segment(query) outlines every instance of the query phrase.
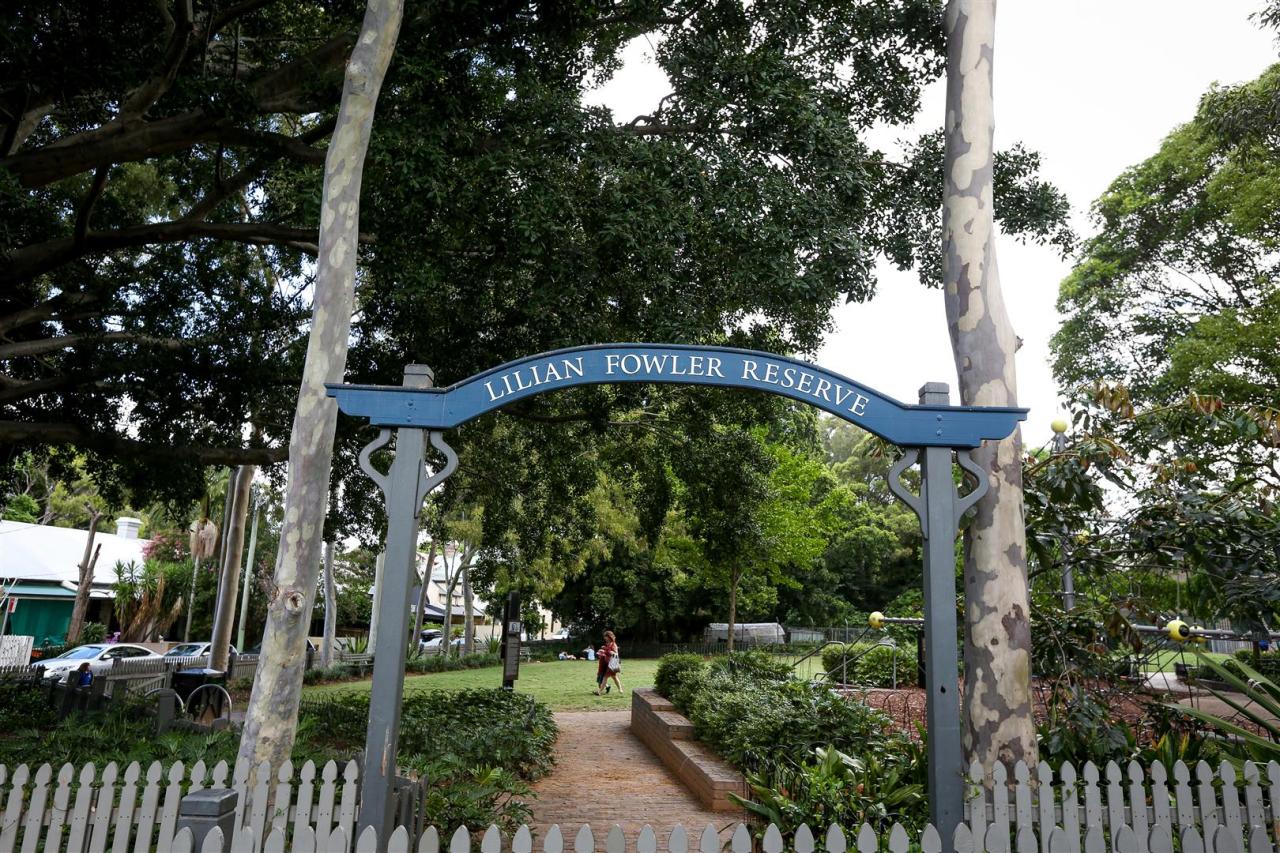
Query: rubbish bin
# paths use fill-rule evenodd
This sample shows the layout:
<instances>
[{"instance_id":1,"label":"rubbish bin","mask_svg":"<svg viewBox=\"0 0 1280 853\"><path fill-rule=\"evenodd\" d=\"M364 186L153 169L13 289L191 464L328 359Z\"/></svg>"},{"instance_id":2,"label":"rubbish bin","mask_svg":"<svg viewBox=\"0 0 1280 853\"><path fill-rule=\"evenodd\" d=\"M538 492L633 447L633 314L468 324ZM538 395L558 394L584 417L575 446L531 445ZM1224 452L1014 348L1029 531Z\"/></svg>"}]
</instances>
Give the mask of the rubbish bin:
<instances>
[{"instance_id":1,"label":"rubbish bin","mask_svg":"<svg viewBox=\"0 0 1280 853\"><path fill-rule=\"evenodd\" d=\"M174 672L172 679L172 689L182 698L189 716L196 720L214 719L222 716L225 708L226 695L222 689L198 689L207 685L217 685L225 689L227 679L224 671L207 668L195 668Z\"/></svg>"}]
</instances>

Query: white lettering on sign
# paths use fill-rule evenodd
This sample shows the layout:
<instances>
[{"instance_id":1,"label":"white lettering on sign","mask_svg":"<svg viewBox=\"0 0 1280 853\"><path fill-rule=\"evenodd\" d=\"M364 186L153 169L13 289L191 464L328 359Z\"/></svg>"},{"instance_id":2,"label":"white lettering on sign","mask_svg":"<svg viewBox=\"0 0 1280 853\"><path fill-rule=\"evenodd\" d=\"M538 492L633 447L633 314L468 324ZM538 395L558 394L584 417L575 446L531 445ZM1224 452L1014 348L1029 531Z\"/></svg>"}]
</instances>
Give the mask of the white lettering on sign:
<instances>
[{"instance_id":1,"label":"white lettering on sign","mask_svg":"<svg viewBox=\"0 0 1280 853\"><path fill-rule=\"evenodd\" d=\"M484 381L484 386L491 402L515 393L547 384L560 383L575 376L584 378L585 372L582 356L572 358L563 358L558 361L536 362L507 373L496 379Z\"/></svg>"},{"instance_id":2,"label":"white lettering on sign","mask_svg":"<svg viewBox=\"0 0 1280 853\"><path fill-rule=\"evenodd\" d=\"M843 408L850 397L854 398L846 411L859 416L864 416L869 398L852 389L804 370L788 366L780 369L774 363L766 363L762 366L757 360L743 359L741 379L763 384L770 384L786 389L791 389Z\"/></svg>"},{"instance_id":3,"label":"white lettering on sign","mask_svg":"<svg viewBox=\"0 0 1280 853\"><path fill-rule=\"evenodd\" d=\"M741 362L741 380L756 385L769 385L811 397L828 405L841 408L856 416L864 416L870 398L857 390L797 366L745 358ZM604 356L604 376L647 378L670 377L705 377L726 378L723 359L716 356L687 354L611 353ZM565 384L585 377L584 358L577 356L529 363L483 383L490 402L543 386Z\"/></svg>"},{"instance_id":4,"label":"white lettering on sign","mask_svg":"<svg viewBox=\"0 0 1280 853\"><path fill-rule=\"evenodd\" d=\"M678 354L655 355L643 354L637 356L632 354L618 355L610 354L605 356L605 371L607 375L615 375L619 373L630 376L643 372L645 376L696 376L725 378L722 359L708 356L690 356Z\"/></svg>"}]
</instances>

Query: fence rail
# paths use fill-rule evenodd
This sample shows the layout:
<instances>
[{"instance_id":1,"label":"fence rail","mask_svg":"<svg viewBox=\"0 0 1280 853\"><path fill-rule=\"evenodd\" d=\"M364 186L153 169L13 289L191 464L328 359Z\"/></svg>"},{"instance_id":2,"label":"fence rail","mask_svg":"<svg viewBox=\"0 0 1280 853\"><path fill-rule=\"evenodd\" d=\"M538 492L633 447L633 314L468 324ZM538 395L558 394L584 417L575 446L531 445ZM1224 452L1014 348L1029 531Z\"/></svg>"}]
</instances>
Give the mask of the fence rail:
<instances>
[{"instance_id":1,"label":"fence rail","mask_svg":"<svg viewBox=\"0 0 1280 853\"><path fill-rule=\"evenodd\" d=\"M344 765L286 764L273 774L264 764L251 785L247 764L174 764L83 766L0 768L0 850L135 851L187 849L178 835L179 808L184 795L202 789L228 789L237 793L230 849L240 851L314 851L412 850L439 853L442 835L428 827L415 839L405 827L383 845L371 837L357 837L355 827L359 792L358 765L353 761ZM1068 764L1055 776L1044 763L1033 771L1020 763L1011 774L1001 765L986 777L973 767L963 822L952 848L961 853L1274 853L1280 840L1280 764L1244 764L1239 775L1232 765L1187 767L1179 761L1169 773L1158 762L1146 770L1134 763L1123 770L1113 763L1101 770L1089 763L1078 773ZM913 838L897 824L879 833L865 825L849 832L831 826L817 839L807 827L800 827L787 843L775 827L764 830L753 849L767 853L813 853L817 844L834 853L855 849L860 853L907 853L908 849L936 853L944 848L937 833L928 828ZM618 827L607 830L604 853L721 852L714 827L694 835L679 827L664 832L662 844L650 827L629 841ZM480 840L480 853L531 853L534 830L524 827L505 843L496 827L490 827ZM559 827L548 827L538 843L543 853L568 853ZM575 853L594 853L594 831L584 825L571 844ZM469 833L461 829L449 835L449 853L467 853L472 847ZM748 829L735 828L730 848L738 853L753 850Z\"/></svg>"}]
</instances>

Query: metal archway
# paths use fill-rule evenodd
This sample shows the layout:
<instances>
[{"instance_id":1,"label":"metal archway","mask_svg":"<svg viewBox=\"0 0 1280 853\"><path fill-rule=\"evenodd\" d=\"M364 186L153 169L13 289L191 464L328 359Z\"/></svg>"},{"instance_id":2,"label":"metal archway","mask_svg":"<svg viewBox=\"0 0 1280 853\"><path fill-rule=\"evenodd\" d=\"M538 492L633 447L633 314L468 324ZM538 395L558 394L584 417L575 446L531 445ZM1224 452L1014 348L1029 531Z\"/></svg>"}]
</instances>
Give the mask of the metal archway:
<instances>
[{"instance_id":1,"label":"metal archway","mask_svg":"<svg viewBox=\"0 0 1280 853\"><path fill-rule=\"evenodd\" d=\"M905 449L888 476L890 490L918 516L923 532L928 748L928 786L931 820L948 849L963 815L964 771L961 745L954 547L960 516L987 492L989 483L968 451L1009 435L1027 415L1027 409L950 406L947 384L930 382L920 389L919 405L907 405L846 377L808 363L768 353L729 348L647 344L608 344L549 352L504 364L443 389L434 387L432 370L422 365L407 365L402 386L328 385L328 391L345 414L364 418L382 430L360 453L360 466L384 493L388 518L382 594L376 596L379 626L364 763L359 825L375 827L380 838L391 832L394 781L409 622L406 602L414 569L419 512L426 495L455 472L458 461L443 432L517 401L543 393L581 385L636 382L696 385L765 391L807 403L851 422ZM395 428L396 450L389 472L375 470L369 456L390 443ZM975 476L977 488L961 496L952 477L954 463ZM921 466L921 491L915 496L903 485L902 474L918 462ZM423 462L428 441L446 460L440 470L429 471Z\"/></svg>"}]
</instances>

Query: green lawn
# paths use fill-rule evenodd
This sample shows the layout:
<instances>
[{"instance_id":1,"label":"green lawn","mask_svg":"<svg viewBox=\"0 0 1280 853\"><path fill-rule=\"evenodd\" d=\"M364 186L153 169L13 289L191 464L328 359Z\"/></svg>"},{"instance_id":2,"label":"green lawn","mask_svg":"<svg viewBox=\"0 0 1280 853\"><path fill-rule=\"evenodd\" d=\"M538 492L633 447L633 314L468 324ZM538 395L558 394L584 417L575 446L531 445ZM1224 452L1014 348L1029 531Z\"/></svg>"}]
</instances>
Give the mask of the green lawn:
<instances>
[{"instance_id":1,"label":"green lawn","mask_svg":"<svg viewBox=\"0 0 1280 853\"><path fill-rule=\"evenodd\" d=\"M625 659L620 677L625 688L621 695L617 690L602 697L593 696L597 663L586 661L562 661L522 664L515 689L546 703L553 711L583 710L621 710L630 708L630 690L635 687L652 686L658 660ZM487 667L478 669L408 676L405 681L405 692L420 690L453 690L500 687L502 682L502 667ZM304 697L317 698L335 691L369 691L370 681L359 681L304 687Z\"/></svg>"},{"instance_id":2,"label":"green lawn","mask_svg":"<svg viewBox=\"0 0 1280 853\"><path fill-rule=\"evenodd\" d=\"M1176 663L1185 663L1190 667L1195 667L1197 663L1197 655L1193 652L1170 649L1157 652L1146 659L1143 668L1146 673L1173 672ZM1212 652L1204 652L1206 657L1220 663L1230 658L1232 655Z\"/></svg>"}]
</instances>

